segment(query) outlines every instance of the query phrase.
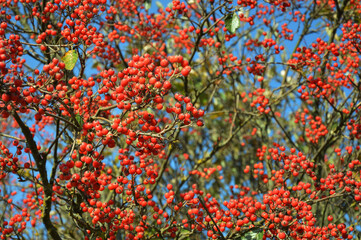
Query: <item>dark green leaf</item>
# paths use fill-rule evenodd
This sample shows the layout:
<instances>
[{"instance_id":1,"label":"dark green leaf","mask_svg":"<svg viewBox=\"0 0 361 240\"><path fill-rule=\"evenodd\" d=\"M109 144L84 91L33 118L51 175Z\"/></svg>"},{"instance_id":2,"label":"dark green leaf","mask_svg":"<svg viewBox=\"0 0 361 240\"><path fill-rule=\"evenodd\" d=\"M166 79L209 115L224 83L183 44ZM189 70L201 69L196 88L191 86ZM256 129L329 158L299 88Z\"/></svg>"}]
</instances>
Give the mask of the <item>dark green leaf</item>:
<instances>
[{"instance_id":1,"label":"dark green leaf","mask_svg":"<svg viewBox=\"0 0 361 240\"><path fill-rule=\"evenodd\" d=\"M84 123L83 118L81 115L77 114L75 117L80 126L82 127Z\"/></svg>"}]
</instances>

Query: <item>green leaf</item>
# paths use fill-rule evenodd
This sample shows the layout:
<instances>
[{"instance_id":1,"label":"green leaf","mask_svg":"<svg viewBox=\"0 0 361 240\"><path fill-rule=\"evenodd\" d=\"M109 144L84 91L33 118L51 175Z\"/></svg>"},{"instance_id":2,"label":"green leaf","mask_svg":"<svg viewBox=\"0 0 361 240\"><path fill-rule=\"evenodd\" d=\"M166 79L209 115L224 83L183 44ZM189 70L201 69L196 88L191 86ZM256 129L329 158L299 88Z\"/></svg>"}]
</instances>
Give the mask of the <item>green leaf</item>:
<instances>
[{"instance_id":1,"label":"green leaf","mask_svg":"<svg viewBox=\"0 0 361 240\"><path fill-rule=\"evenodd\" d=\"M161 2L157 1L156 4L159 9L163 9L164 7Z\"/></svg>"},{"instance_id":2,"label":"green leaf","mask_svg":"<svg viewBox=\"0 0 361 240\"><path fill-rule=\"evenodd\" d=\"M253 230L252 228L252 230L248 232L241 237L236 240L262 240L264 234L262 229L255 229Z\"/></svg>"},{"instance_id":3,"label":"green leaf","mask_svg":"<svg viewBox=\"0 0 361 240\"><path fill-rule=\"evenodd\" d=\"M84 123L83 119L81 115L77 114L75 117L80 126L82 127Z\"/></svg>"},{"instance_id":4,"label":"green leaf","mask_svg":"<svg viewBox=\"0 0 361 240\"><path fill-rule=\"evenodd\" d=\"M144 6L146 10L149 10L151 7L151 0L147 0L144 2Z\"/></svg>"},{"instance_id":5,"label":"green leaf","mask_svg":"<svg viewBox=\"0 0 361 240\"><path fill-rule=\"evenodd\" d=\"M65 63L65 67L67 70L71 70L74 69L76 63L78 59L78 52L77 54L76 50L69 50L69 51L65 53L65 55L60 59Z\"/></svg>"},{"instance_id":6,"label":"green leaf","mask_svg":"<svg viewBox=\"0 0 361 240\"><path fill-rule=\"evenodd\" d=\"M99 67L101 68L104 66L102 64L98 62L94 62L91 68L96 69Z\"/></svg>"},{"instance_id":7,"label":"green leaf","mask_svg":"<svg viewBox=\"0 0 361 240\"><path fill-rule=\"evenodd\" d=\"M225 25L229 32L233 34L239 28L241 24L239 17L235 11L233 14L234 15L228 15L225 20Z\"/></svg>"}]
</instances>

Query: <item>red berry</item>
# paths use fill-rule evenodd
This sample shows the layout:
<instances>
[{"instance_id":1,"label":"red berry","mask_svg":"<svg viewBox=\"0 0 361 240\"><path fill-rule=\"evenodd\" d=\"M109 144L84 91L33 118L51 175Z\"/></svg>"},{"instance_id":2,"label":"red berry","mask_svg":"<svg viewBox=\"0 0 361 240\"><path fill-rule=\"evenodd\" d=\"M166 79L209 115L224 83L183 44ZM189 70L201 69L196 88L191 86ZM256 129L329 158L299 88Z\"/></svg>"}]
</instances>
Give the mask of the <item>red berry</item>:
<instances>
[{"instance_id":1,"label":"red berry","mask_svg":"<svg viewBox=\"0 0 361 240\"><path fill-rule=\"evenodd\" d=\"M163 88L167 89L171 89L172 85L169 81L165 81L163 84Z\"/></svg>"},{"instance_id":2,"label":"red berry","mask_svg":"<svg viewBox=\"0 0 361 240\"><path fill-rule=\"evenodd\" d=\"M198 120L196 124L198 125L196 126L202 127L204 124L202 120Z\"/></svg>"},{"instance_id":3,"label":"red berry","mask_svg":"<svg viewBox=\"0 0 361 240\"><path fill-rule=\"evenodd\" d=\"M165 59L164 59L162 60L161 60L160 64L163 68L164 67L168 66L169 62Z\"/></svg>"},{"instance_id":4,"label":"red berry","mask_svg":"<svg viewBox=\"0 0 361 240\"><path fill-rule=\"evenodd\" d=\"M186 77L188 76L191 70L191 67L189 66L187 66L181 70L181 74Z\"/></svg>"},{"instance_id":5,"label":"red berry","mask_svg":"<svg viewBox=\"0 0 361 240\"><path fill-rule=\"evenodd\" d=\"M280 232L278 235L278 238L281 239L285 239L286 238L286 234L284 232Z\"/></svg>"},{"instance_id":6,"label":"red berry","mask_svg":"<svg viewBox=\"0 0 361 240\"><path fill-rule=\"evenodd\" d=\"M6 29L7 27L7 23L6 22L2 22L0 25L0 26L2 29Z\"/></svg>"}]
</instances>

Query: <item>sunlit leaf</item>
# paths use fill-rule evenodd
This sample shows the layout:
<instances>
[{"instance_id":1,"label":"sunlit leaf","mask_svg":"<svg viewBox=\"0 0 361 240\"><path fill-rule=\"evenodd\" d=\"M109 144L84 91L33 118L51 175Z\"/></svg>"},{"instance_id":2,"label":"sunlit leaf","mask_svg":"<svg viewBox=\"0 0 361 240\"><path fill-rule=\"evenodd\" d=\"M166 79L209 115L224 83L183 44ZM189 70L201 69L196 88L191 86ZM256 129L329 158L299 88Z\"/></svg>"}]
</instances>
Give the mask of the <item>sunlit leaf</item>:
<instances>
[{"instance_id":1,"label":"sunlit leaf","mask_svg":"<svg viewBox=\"0 0 361 240\"><path fill-rule=\"evenodd\" d=\"M164 7L161 2L157 1L156 4L159 9L163 9Z\"/></svg>"},{"instance_id":2,"label":"sunlit leaf","mask_svg":"<svg viewBox=\"0 0 361 240\"><path fill-rule=\"evenodd\" d=\"M234 12L233 15L228 15L225 20L225 25L229 32L233 34L239 28L241 24L240 20L238 15Z\"/></svg>"},{"instance_id":3,"label":"sunlit leaf","mask_svg":"<svg viewBox=\"0 0 361 240\"><path fill-rule=\"evenodd\" d=\"M149 10L151 8L151 4L152 4L151 0L147 0L144 2L144 6L146 10Z\"/></svg>"},{"instance_id":4,"label":"sunlit leaf","mask_svg":"<svg viewBox=\"0 0 361 240\"><path fill-rule=\"evenodd\" d=\"M263 230L259 229L255 229L251 231L250 231L245 234L240 238L237 239L239 240L262 240L263 238L263 234L264 236Z\"/></svg>"},{"instance_id":5,"label":"sunlit leaf","mask_svg":"<svg viewBox=\"0 0 361 240\"><path fill-rule=\"evenodd\" d=\"M209 115L210 119L214 119L224 116L226 112L222 111L218 111L220 112L211 112Z\"/></svg>"},{"instance_id":6,"label":"sunlit leaf","mask_svg":"<svg viewBox=\"0 0 361 240\"><path fill-rule=\"evenodd\" d=\"M60 59L65 63L65 67L67 70L71 70L74 69L76 63L78 59L78 52L77 54L76 50L69 50L69 51L65 53L65 55Z\"/></svg>"}]
</instances>

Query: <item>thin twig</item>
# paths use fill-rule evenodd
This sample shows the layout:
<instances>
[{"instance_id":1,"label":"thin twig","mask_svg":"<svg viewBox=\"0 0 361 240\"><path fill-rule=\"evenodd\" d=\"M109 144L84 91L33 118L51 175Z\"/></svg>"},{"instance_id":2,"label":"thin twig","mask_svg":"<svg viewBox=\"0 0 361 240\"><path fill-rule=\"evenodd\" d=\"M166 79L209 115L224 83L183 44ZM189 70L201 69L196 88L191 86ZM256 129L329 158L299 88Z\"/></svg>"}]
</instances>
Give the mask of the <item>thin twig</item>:
<instances>
[{"instance_id":1,"label":"thin twig","mask_svg":"<svg viewBox=\"0 0 361 240\"><path fill-rule=\"evenodd\" d=\"M212 221L216 227L221 237L221 239L226 240L222 233L217 224L211 215L203 201L201 197L198 196L198 198L200 202L210 218L211 218Z\"/></svg>"}]
</instances>

